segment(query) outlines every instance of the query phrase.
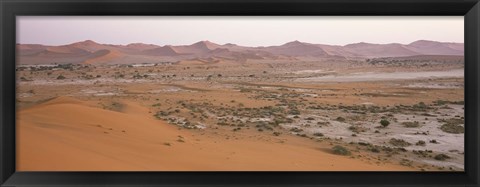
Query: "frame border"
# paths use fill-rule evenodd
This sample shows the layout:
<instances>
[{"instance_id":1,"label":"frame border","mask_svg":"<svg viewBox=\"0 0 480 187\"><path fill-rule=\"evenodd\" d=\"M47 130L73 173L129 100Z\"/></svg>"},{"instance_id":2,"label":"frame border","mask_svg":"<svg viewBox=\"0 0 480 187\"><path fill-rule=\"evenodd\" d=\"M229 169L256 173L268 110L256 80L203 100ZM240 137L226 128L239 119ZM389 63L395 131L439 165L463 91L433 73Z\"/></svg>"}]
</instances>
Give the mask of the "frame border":
<instances>
[{"instance_id":1,"label":"frame border","mask_svg":"<svg viewBox=\"0 0 480 187\"><path fill-rule=\"evenodd\" d=\"M480 131L478 118L480 102L479 85L480 23L480 5L479 0L333 0L243 0L232 0L228 1L216 0L105 0L101 1L89 0L0 0L0 59L0 86L2 90L0 94L0 186L39 186L68 185L83 186L87 185L178 186L269 186L273 185L296 186L446 186L470 187L480 186L479 160L480 154ZM244 16L252 15L261 16L271 15L276 16L286 15L291 16L314 15L386 16L397 15L410 16L431 15L435 16L446 15L464 16L465 32L465 122L465 172L15 172L15 80L16 16L22 15L79 15L94 15L99 16L112 15L159 15L188 15L209 16L213 15Z\"/></svg>"}]
</instances>

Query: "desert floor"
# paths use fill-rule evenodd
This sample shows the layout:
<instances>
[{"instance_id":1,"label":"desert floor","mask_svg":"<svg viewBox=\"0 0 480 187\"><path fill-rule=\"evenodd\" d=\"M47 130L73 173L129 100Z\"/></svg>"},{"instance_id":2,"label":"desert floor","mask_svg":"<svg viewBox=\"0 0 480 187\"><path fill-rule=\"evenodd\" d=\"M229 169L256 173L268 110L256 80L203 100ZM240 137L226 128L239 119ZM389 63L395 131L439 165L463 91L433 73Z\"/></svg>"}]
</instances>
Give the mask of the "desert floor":
<instances>
[{"instance_id":1,"label":"desert floor","mask_svg":"<svg viewBox=\"0 0 480 187\"><path fill-rule=\"evenodd\" d=\"M378 64L356 61L314 62L284 62L250 61L242 63L207 63L186 61L178 64L110 65L89 65L57 66L45 69L35 68L17 70L17 170L22 171L261 171L418 171L464 171L464 91L463 64L438 63ZM381 120L388 121L390 125L382 127ZM334 146L341 146L344 150L333 150Z\"/></svg>"}]
</instances>

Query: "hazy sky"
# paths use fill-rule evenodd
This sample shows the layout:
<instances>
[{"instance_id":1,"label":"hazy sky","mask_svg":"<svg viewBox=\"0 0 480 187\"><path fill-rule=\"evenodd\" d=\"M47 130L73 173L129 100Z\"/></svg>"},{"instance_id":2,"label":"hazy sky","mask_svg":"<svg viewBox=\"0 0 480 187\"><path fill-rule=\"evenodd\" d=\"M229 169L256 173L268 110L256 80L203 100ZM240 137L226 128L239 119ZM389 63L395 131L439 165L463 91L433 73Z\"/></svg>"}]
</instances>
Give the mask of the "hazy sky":
<instances>
[{"instance_id":1,"label":"hazy sky","mask_svg":"<svg viewBox=\"0 0 480 187\"><path fill-rule=\"evenodd\" d=\"M386 16L380 17L349 17L345 16L337 17L326 16L268 17L215 17L185 16L169 17L165 16L147 17L143 16L125 17L92 16L88 17L56 16L17 16L17 43L30 44L62 45L85 40L93 40L100 43L111 44L147 43L161 45L169 44L174 45L187 45L203 40L208 40L219 44L232 43L247 46L262 46L279 45L296 40L309 43L341 45L360 42L379 43L400 43L407 44L420 39L448 42L464 42L464 21L462 16L437 16L431 17L421 16L399 17Z\"/></svg>"}]
</instances>

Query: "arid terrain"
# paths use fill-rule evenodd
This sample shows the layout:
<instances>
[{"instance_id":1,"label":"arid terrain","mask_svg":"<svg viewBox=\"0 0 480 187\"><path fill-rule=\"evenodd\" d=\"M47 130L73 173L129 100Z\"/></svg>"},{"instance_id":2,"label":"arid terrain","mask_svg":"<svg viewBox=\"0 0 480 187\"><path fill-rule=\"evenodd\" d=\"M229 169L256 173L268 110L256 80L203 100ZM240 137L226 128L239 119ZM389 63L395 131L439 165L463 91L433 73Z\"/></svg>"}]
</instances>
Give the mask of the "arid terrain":
<instances>
[{"instance_id":1,"label":"arid terrain","mask_svg":"<svg viewBox=\"0 0 480 187\"><path fill-rule=\"evenodd\" d=\"M17 169L21 171L271 171L464 171L464 73L463 44L419 41L407 45L397 44L373 44L361 43L342 46L332 46L294 41L281 46L261 47L245 47L232 44L221 45L205 41L186 46L159 46L143 44L133 44L125 46L99 44L91 40L63 46L18 45L19 53L17 64Z\"/></svg>"}]
</instances>

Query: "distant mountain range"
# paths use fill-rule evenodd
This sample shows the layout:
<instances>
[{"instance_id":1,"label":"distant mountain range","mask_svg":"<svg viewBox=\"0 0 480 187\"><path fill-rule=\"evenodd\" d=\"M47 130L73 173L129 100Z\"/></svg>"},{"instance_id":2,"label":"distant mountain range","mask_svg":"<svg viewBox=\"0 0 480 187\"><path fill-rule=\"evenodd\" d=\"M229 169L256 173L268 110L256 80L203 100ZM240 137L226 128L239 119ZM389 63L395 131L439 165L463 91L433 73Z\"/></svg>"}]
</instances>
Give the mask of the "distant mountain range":
<instances>
[{"instance_id":1,"label":"distant mountain range","mask_svg":"<svg viewBox=\"0 0 480 187\"><path fill-rule=\"evenodd\" d=\"M262 60L290 60L308 58L333 58L338 59L396 57L431 55L464 56L464 43L451 43L421 40L416 41L406 45L397 43L385 44L357 43L342 46L336 45L313 44L297 41L293 41L279 46L257 47L251 47L228 44L221 45L207 41L202 41L189 45L174 46L170 45L161 46L150 44L136 43L125 45L100 44L90 40L59 46L49 46L37 44L17 44L17 59L19 64L51 64L55 63L60 64L72 63L77 64L121 64L152 63L194 61L201 63L209 63L221 61L243 62L256 59Z\"/></svg>"}]
</instances>

